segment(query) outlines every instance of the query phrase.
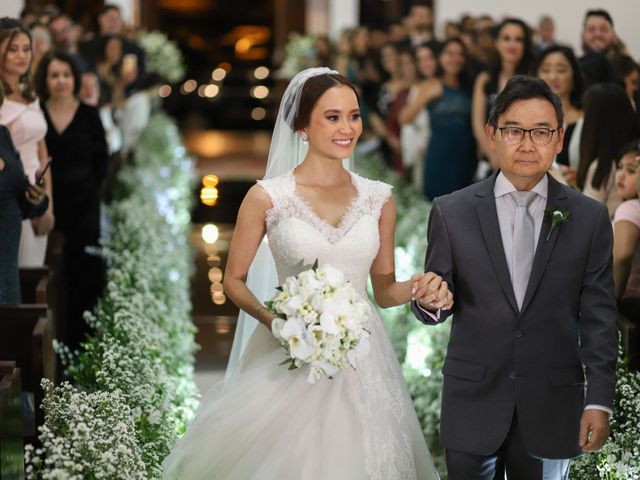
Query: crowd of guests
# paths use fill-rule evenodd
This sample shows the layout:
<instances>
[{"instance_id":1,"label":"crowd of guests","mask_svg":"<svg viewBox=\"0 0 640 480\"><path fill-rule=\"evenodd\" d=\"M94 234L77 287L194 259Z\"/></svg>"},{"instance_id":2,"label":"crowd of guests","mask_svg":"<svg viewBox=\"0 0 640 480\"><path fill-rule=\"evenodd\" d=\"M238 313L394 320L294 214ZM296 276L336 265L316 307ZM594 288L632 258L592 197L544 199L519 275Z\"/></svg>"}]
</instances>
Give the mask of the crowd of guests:
<instances>
[{"instance_id":1,"label":"crowd of guests","mask_svg":"<svg viewBox=\"0 0 640 480\"><path fill-rule=\"evenodd\" d=\"M158 83L159 79L145 73L145 57L143 51L125 30L119 6L105 5L97 17L98 32L85 32L67 15L50 4L39 11L24 10L20 19L4 17L0 22L0 247L0 304L21 304L18 273L20 267L42 267L47 260L47 240L56 231L63 240L64 276L66 283L66 331L61 334L68 345L76 347L86 331L83 312L91 308L100 294L104 283L104 262L88 248L97 246L100 235L101 203L108 199L109 182L117 167L130 151L147 120L133 113L139 111L139 92L144 92L149 82Z\"/></svg>"},{"instance_id":2,"label":"crowd of guests","mask_svg":"<svg viewBox=\"0 0 640 480\"><path fill-rule=\"evenodd\" d=\"M316 40L317 63L331 65L359 86L365 131L363 149L379 149L388 165L409 179L429 199L455 191L487 176L496 168L495 159L487 141L485 125L494 99L514 74L529 74L542 78L561 99L565 115L563 151L556 158L551 174L562 182L607 205L615 227L614 263L617 292L623 312L640 323L640 207L635 173L639 162L640 118L638 107L638 66L615 31L613 18L605 9L589 10L584 13L581 53L556 41L554 19L543 16L535 28L518 18L495 19L488 15L477 17L465 15L457 21L447 21L442 39L435 35L432 11L426 4L415 2L406 17L390 23L386 29L361 27L342 32L334 47L324 35Z\"/></svg>"}]
</instances>

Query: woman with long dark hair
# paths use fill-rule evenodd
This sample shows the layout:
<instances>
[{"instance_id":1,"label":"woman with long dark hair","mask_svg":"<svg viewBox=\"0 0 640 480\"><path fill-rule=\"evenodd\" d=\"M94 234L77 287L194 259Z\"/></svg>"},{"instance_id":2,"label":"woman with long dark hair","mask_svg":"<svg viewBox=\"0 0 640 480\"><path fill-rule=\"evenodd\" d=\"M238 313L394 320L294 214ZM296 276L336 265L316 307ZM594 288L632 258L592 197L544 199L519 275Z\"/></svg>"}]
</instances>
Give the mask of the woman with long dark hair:
<instances>
[{"instance_id":1,"label":"woman with long dark hair","mask_svg":"<svg viewBox=\"0 0 640 480\"><path fill-rule=\"evenodd\" d=\"M617 84L611 83L595 84L586 91L584 102L584 123L580 146L580 161L577 172L577 186L585 194L607 205L611 218L622 199L615 188L615 174L616 162L620 151L627 143L640 136L640 129L637 118L624 88Z\"/></svg>"},{"instance_id":2,"label":"woman with long dark hair","mask_svg":"<svg viewBox=\"0 0 640 480\"><path fill-rule=\"evenodd\" d=\"M571 186L576 187L576 174L579 161L579 149L584 117L582 107L583 97L585 89L585 80L574 52L569 46L554 45L543 51L538 58L535 69L536 75L545 81L549 86L561 99L563 108L565 121L564 128L563 150L557 155L556 160L566 182Z\"/></svg>"},{"instance_id":3,"label":"woman with long dark hair","mask_svg":"<svg viewBox=\"0 0 640 480\"><path fill-rule=\"evenodd\" d=\"M426 107L430 116L431 136L423 167L423 193L429 200L465 187L471 183L476 164L475 144L470 119L471 111L470 80L467 51L463 42L458 38L452 38L444 43L438 57L438 68L435 77L424 82L414 100L401 114L401 118L409 118L413 112Z\"/></svg>"},{"instance_id":4,"label":"woman with long dark hair","mask_svg":"<svg viewBox=\"0 0 640 480\"><path fill-rule=\"evenodd\" d=\"M480 73L476 79L473 91L472 122L474 135L483 155L488 159L492 168L496 168L495 155L489 148L485 131L485 126L493 101L497 95L504 87L509 79L516 74L527 74L531 72L534 60L534 50L530 28L525 22L516 18L506 18L495 28L495 46L497 53L497 60L487 71Z\"/></svg>"}]
</instances>

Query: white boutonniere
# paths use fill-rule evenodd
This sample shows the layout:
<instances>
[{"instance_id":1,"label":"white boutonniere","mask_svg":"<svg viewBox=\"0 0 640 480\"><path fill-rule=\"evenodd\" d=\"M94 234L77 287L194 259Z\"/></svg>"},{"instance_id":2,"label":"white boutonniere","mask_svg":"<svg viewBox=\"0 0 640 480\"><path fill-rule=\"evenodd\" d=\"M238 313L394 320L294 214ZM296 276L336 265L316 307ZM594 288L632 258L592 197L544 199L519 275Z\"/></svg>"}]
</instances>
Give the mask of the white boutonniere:
<instances>
[{"instance_id":1,"label":"white boutonniere","mask_svg":"<svg viewBox=\"0 0 640 480\"><path fill-rule=\"evenodd\" d=\"M568 221L569 217L569 211L567 210L559 211L561 210L557 210L545 209L545 219L550 223L550 227L547 235L545 241L549 240L552 232L557 226Z\"/></svg>"}]
</instances>

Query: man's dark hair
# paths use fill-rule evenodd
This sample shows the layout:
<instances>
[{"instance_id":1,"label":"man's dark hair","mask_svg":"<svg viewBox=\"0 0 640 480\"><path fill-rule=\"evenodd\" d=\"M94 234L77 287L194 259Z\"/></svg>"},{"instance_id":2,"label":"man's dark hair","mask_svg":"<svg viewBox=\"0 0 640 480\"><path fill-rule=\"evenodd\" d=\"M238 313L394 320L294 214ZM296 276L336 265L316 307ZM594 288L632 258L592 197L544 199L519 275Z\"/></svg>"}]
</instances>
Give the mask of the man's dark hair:
<instances>
[{"instance_id":1,"label":"man's dark hair","mask_svg":"<svg viewBox=\"0 0 640 480\"><path fill-rule=\"evenodd\" d=\"M121 11L119 6L115 4L105 4L100 10L97 16L101 16L109 11L114 10L120 13Z\"/></svg>"},{"instance_id":2,"label":"man's dark hair","mask_svg":"<svg viewBox=\"0 0 640 480\"><path fill-rule=\"evenodd\" d=\"M585 14L583 25L585 25L589 17L595 16L603 18L610 24L613 29L614 23L612 18L610 14L606 10L602 9L591 9L593 10L588 10Z\"/></svg>"},{"instance_id":3,"label":"man's dark hair","mask_svg":"<svg viewBox=\"0 0 640 480\"><path fill-rule=\"evenodd\" d=\"M554 93L544 81L536 77L525 75L514 75L507 83L505 87L496 98L490 112L487 123L496 130L499 116L505 112L514 102L521 100L533 99L537 98L548 101L554 107L558 124L558 128L562 128L563 124L563 111L560 98Z\"/></svg>"}]
</instances>

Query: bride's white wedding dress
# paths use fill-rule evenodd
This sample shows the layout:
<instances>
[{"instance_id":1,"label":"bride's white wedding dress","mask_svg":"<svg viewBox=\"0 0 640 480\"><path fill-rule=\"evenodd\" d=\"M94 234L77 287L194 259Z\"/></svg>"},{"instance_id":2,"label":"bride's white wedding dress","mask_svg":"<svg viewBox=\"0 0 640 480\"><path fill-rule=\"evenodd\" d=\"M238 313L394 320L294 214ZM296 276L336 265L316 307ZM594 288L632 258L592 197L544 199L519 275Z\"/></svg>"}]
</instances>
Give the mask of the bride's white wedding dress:
<instances>
[{"instance_id":1,"label":"bride's white wedding dress","mask_svg":"<svg viewBox=\"0 0 640 480\"><path fill-rule=\"evenodd\" d=\"M349 368L333 377L310 385L304 369L290 371L280 364L284 357L284 352L269 330L261 325L253 332L235 373L225 382L207 392L189 428L164 463L165 478L191 480L212 479L235 480L357 480L438 479L397 360L377 314L371 329L371 349L357 371ZM391 194L391 186L350 174L357 194L336 228L317 215L309 204L296 192L294 175L290 172L279 177L259 182L271 198L273 206L267 213L267 234L280 281L299 272L302 265L311 265L317 258L320 265L329 264L341 269L363 297L371 264L378 252L379 241L378 225L381 209Z\"/></svg>"}]
</instances>

